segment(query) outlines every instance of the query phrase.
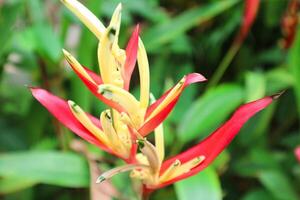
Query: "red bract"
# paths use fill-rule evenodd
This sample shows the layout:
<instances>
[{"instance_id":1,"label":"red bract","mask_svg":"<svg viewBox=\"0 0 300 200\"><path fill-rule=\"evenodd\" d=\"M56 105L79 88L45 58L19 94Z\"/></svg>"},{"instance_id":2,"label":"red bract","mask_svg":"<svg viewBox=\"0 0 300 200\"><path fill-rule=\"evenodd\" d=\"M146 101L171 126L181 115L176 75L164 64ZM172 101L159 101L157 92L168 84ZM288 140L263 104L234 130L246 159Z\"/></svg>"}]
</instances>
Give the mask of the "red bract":
<instances>
[{"instance_id":1,"label":"red bract","mask_svg":"<svg viewBox=\"0 0 300 200\"><path fill-rule=\"evenodd\" d=\"M104 145L89 131L75 118L70 109L68 103L64 100L52 94L45 90L40 88L36 88L32 87L30 89L34 97L60 122L69 129L85 140L93 144L110 153L112 153L111 150ZM97 126L102 129L100 123L100 121L96 118L90 115L89 116L90 118L93 123Z\"/></svg>"},{"instance_id":2,"label":"red bract","mask_svg":"<svg viewBox=\"0 0 300 200\"><path fill-rule=\"evenodd\" d=\"M245 0L245 4L243 18L242 26L241 26L239 34L237 35L236 42L239 43L240 43L244 40L248 33L256 17L260 2L260 0Z\"/></svg>"},{"instance_id":3,"label":"red bract","mask_svg":"<svg viewBox=\"0 0 300 200\"><path fill-rule=\"evenodd\" d=\"M191 84L194 83L206 81L206 78L200 74L196 73L191 73L186 76L184 82L182 83L183 85L181 92L174 96L172 100L167 104L165 106L162 110L161 112L160 112L149 120L148 120L151 115L159 105L163 102L170 92L174 87L170 89L161 96L163 97L160 98L151 105L149 107L146 112L145 119L146 123L142 125L143 126L139 129L139 133L143 136L145 136L155 129L160 123L162 123L172 110L176 104L180 96L185 88Z\"/></svg>"},{"instance_id":4,"label":"red bract","mask_svg":"<svg viewBox=\"0 0 300 200\"><path fill-rule=\"evenodd\" d=\"M129 90L130 83L131 77L132 74L136 63L137 57L138 48L139 30L139 25L137 25L127 45L126 50L126 59L124 67L124 75L123 73L124 86L125 90Z\"/></svg>"},{"instance_id":5,"label":"red bract","mask_svg":"<svg viewBox=\"0 0 300 200\"><path fill-rule=\"evenodd\" d=\"M201 156L204 156L205 159L197 166L193 168L188 172L174 178L157 186L155 189L163 187L185 178L193 175L204 169L226 148L242 127L251 117L269 105L277 96L269 96L256 101L245 104L238 108L229 120L209 136L198 144L184 152L165 161L162 165L160 172L161 176L177 159L182 164Z\"/></svg>"}]
</instances>

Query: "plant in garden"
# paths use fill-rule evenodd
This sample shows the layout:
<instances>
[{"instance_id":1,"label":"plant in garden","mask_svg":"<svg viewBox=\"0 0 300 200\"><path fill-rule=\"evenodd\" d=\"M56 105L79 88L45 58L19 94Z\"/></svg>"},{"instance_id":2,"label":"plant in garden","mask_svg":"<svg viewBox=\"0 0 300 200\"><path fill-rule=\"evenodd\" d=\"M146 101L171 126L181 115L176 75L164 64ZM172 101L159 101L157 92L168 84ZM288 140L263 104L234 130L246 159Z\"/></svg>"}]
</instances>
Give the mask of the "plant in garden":
<instances>
[{"instance_id":1,"label":"plant in garden","mask_svg":"<svg viewBox=\"0 0 300 200\"><path fill-rule=\"evenodd\" d=\"M81 107L72 101L66 101L40 88L31 88L33 96L64 125L79 136L102 149L123 159L127 164L123 166L115 168L104 173L99 177L97 182L101 182L121 172L131 171L131 178L140 179L143 184L143 195L145 199L151 191L168 185L198 173L209 165L228 145L247 121L255 114L269 105L278 95L269 96L243 105L237 109L230 119L200 143L182 153L164 161L165 153L162 123L173 109L184 89L189 85L193 83L206 81L205 77L197 73L192 73L185 76L173 87L164 94L158 100L154 100L150 92L149 66L146 51L142 41L139 37L139 25L135 28L125 50L121 49L118 44L118 37L120 32L121 14L121 4L118 5L107 28L86 8L76 0L61 0L90 30L99 40L98 51L98 57L100 76L83 66L67 51L63 50L66 59L71 67L91 92L99 99L110 107L101 113L100 120L83 111ZM131 76L137 61L138 65L140 82L140 95L139 100L129 92ZM146 136L154 131L155 137L155 145L147 140Z\"/></svg>"}]
</instances>

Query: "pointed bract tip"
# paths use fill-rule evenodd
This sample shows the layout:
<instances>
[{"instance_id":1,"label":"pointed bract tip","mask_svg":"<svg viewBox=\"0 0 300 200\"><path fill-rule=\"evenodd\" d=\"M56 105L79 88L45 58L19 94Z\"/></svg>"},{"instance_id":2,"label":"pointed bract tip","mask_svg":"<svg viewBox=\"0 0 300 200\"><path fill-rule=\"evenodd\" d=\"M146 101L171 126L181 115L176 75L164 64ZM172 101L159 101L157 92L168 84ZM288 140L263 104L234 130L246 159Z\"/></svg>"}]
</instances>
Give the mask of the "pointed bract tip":
<instances>
[{"instance_id":1,"label":"pointed bract tip","mask_svg":"<svg viewBox=\"0 0 300 200\"><path fill-rule=\"evenodd\" d=\"M103 95L105 90L105 87L103 85L99 85L98 88L97 93L98 91L98 93Z\"/></svg>"},{"instance_id":2,"label":"pointed bract tip","mask_svg":"<svg viewBox=\"0 0 300 200\"><path fill-rule=\"evenodd\" d=\"M97 184L101 183L106 180L103 176L99 176L96 181L96 185Z\"/></svg>"},{"instance_id":3,"label":"pointed bract tip","mask_svg":"<svg viewBox=\"0 0 300 200\"><path fill-rule=\"evenodd\" d=\"M62 51L65 56L69 56L70 54L67 50L63 49L62 50Z\"/></svg>"},{"instance_id":4,"label":"pointed bract tip","mask_svg":"<svg viewBox=\"0 0 300 200\"><path fill-rule=\"evenodd\" d=\"M76 103L71 100L68 100L67 102L69 106L72 106Z\"/></svg>"},{"instance_id":5,"label":"pointed bract tip","mask_svg":"<svg viewBox=\"0 0 300 200\"><path fill-rule=\"evenodd\" d=\"M122 8L122 3L121 2L119 3L118 4L116 8L117 9L121 10Z\"/></svg>"},{"instance_id":6,"label":"pointed bract tip","mask_svg":"<svg viewBox=\"0 0 300 200\"><path fill-rule=\"evenodd\" d=\"M271 98L274 100L278 99L280 96L284 94L286 90L284 90L280 92L273 95L271 95Z\"/></svg>"},{"instance_id":7,"label":"pointed bract tip","mask_svg":"<svg viewBox=\"0 0 300 200\"><path fill-rule=\"evenodd\" d=\"M138 34L139 34L140 30L140 24L138 24L140 23L136 24L134 31Z\"/></svg>"},{"instance_id":8,"label":"pointed bract tip","mask_svg":"<svg viewBox=\"0 0 300 200\"><path fill-rule=\"evenodd\" d=\"M34 86L28 85L23 85L32 91L33 93L33 90L39 89L39 88Z\"/></svg>"},{"instance_id":9,"label":"pointed bract tip","mask_svg":"<svg viewBox=\"0 0 300 200\"><path fill-rule=\"evenodd\" d=\"M64 56L67 61L67 62L71 63L75 62L73 61L74 59L72 55L70 55L72 54L67 51L68 50L62 49Z\"/></svg>"}]
</instances>

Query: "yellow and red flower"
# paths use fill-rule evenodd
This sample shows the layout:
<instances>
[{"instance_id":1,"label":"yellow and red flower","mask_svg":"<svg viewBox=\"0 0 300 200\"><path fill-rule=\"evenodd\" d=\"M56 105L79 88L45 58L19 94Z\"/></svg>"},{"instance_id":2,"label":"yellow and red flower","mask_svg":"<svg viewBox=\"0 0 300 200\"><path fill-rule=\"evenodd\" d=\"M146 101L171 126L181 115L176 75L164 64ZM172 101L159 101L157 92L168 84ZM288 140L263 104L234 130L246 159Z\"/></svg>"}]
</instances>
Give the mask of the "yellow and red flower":
<instances>
[{"instance_id":1,"label":"yellow and red flower","mask_svg":"<svg viewBox=\"0 0 300 200\"><path fill-rule=\"evenodd\" d=\"M118 45L118 38L120 30L121 16L121 4L119 4L113 14L110 24L106 27L86 8L76 0L61 0L65 5L82 21L99 40L98 53L100 76L82 65L67 51L63 50L66 59L74 71L91 92L100 100L112 108L102 112L99 119L85 112L74 101L66 101L40 88L31 88L33 96L54 116L64 125L79 136L104 150L117 156L126 161L127 165L115 168L101 175L98 180L98 183L120 172L131 171L131 177L139 179L143 182L146 190L152 190L160 188L193 175L207 167L228 145L247 121L255 114L269 105L277 96L270 96L241 106L228 121L203 141L190 149L174 157L164 161L164 143L162 123L173 109L184 89L189 85L193 83L206 81L205 77L197 73L192 73L185 76L157 100L150 104L150 87L149 66L146 51L142 41L139 37L139 25L135 28L125 50L121 49ZM140 80L140 95L139 100L129 92L131 76L137 60ZM155 145L151 144L145 137L154 130L155 137ZM138 154L137 146L141 150Z\"/></svg>"},{"instance_id":2,"label":"yellow and red flower","mask_svg":"<svg viewBox=\"0 0 300 200\"><path fill-rule=\"evenodd\" d=\"M149 77L149 64L144 46L139 36L139 26L136 27L127 45L126 50L120 49L118 45L118 37L120 28L121 16L121 4L119 4L115 10L110 23L107 28L86 8L76 0L63 0L62 2L81 19L81 20L95 35L100 40L98 48L98 56L100 72L100 76L83 66L69 53L65 49L63 51L67 61L75 72L91 92L99 99L108 105L112 108L102 112L99 120L84 112L74 101L65 101L40 88L31 88L33 96L45 107L63 124L75 133L84 139L98 146L108 152L116 155L128 162L135 160L136 146L135 140L138 132L140 138L144 137L160 125L172 110L186 86L196 82L201 82L206 80L202 75L195 73L184 76L179 83L169 90L159 99L149 107L150 90ZM137 60L140 77L140 96L139 100L129 93L129 89L131 77ZM130 131L129 125L134 132Z\"/></svg>"}]
</instances>

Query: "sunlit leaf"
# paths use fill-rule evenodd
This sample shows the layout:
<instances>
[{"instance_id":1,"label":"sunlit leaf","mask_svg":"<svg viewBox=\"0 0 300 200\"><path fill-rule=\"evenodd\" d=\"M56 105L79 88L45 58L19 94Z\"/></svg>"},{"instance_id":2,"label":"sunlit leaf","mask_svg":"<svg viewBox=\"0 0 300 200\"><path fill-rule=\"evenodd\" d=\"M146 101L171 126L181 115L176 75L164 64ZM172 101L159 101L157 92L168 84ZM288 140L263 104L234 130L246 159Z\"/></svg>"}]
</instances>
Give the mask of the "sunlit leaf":
<instances>
[{"instance_id":1,"label":"sunlit leaf","mask_svg":"<svg viewBox=\"0 0 300 200\"><path fill-rule=\"evenodd\" d=\"M68 187L87 187L89 184L89 172L87 164L85 160L81 157L75 154L71 153L49 152L24 152L20 153L8 153L0 155L0 177L9 178L18 178L38 183L50 184Z\"/></svg>"},{"instance_id":2,"label":"sunlit leaf","mask_svg":"<svg viewBox=\"0 0 300 200\"><path fill-rule=\"evenodd\" d=\"M178 198L178 200L188 200L192 199L203 200L221 200L222 198L222 192L220 183L218 177L216 173L213 169L209 168L207 168L207 169L194 176L187 179L179 182L175 184L175 188Z\"/></svg>"}]
</instances>

